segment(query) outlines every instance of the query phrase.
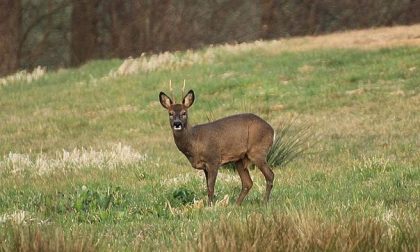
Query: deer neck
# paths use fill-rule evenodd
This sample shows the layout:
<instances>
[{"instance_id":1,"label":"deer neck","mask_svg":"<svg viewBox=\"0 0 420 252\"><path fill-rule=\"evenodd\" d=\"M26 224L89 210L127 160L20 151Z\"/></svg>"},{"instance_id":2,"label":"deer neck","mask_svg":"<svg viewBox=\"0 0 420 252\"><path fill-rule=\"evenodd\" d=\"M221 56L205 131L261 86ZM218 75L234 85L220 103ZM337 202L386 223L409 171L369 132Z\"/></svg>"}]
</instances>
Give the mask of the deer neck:
<instances>
[{"instance_id":1,"label":"deer neck","mask_svg":"<svg viewBox=\"0 0 420 252\"><path fill-rule=\"evenodd\" d=\"M184 130L177 132L179 131L173 131L173 134L175 142L179 150L185 154L193 152L192 151L193 142L192 133L192 128L188 127L187 126Z\"/></svg>"}]
</instances>

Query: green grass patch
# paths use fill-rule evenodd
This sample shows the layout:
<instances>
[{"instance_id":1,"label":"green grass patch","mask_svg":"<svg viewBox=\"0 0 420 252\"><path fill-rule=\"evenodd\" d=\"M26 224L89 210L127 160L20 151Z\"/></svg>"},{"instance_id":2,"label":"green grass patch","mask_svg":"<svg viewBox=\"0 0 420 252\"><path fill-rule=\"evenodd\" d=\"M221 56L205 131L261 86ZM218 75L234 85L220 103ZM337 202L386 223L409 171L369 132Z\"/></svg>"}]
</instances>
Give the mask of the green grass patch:
<instances>
[{"instance_id":1,"label":"green grass patch","mask_svg":"<svg viewBox=\"0 0 420 252\"><path fill-rule=\"evenodd\" d=\"M22 81L0 87L0 250L164 250L177 251L192 250L267 251L290 250L308 251L319 250L397 250L418 251L419 224L420 176L419 132L420 80L419 50L416 46L374 50L330 49L274 53L256 49L238 53L218 53L209 61L113 77L108 74L120 66L121 60L95 61L76 69L65 69L49 73L30 83ZM158 92L167 91L169 78L174 83L175 93L180 100L182 80L196 93L196 101L189 114L193 124L241 112L255 112L276 127L295 118L283 135L306 150L307 134L299 135L299 125L307 125L317 142L286 166L274 164L275 182L270 203L266 207L262 201L266 184L258 168L250 171L255 184L241 208L233 204L241 189L240 180L234 169L221 169L216 184L216 207L205 207L206 191L204 174L193 170L173 142L166 113L158 102Z\"/></svg>"}]
</instances>

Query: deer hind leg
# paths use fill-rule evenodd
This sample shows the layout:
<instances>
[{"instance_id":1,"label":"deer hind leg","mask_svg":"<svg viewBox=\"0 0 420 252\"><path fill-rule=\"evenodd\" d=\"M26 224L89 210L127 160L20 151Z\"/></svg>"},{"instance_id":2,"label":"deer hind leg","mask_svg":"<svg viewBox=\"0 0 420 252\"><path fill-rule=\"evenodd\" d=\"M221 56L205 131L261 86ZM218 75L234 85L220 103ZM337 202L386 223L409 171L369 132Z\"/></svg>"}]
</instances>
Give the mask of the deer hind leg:
<instances>
[{"instance_id":1,"label":"deer hind leg","mask_svg":"<svg viewBox=\"0 0 420 252\"><path fill-rule=\"evenodd\" d=\"M263 174L265 178L266 182L266 187L265 200L266 204L269 200L271 191L273 186L274 178L274 174L272 170L270 168L266 161L266 155L257 155L255 156L249 156L250 160L258 167Z\"/></svg>"},{"instance_id":2,"label":"deer hind leg","mask_svg":"<svg viewBox=\"0 0 420 252\"><path fill-rule=\"evenodd\" d=\"M236 205L241 205L242 202L246 196L253 185L253 183L249 173L248 166L249 162L247 158L244 158L244 159L237 161L235 164L242 183L242 189L240 194L236 202L238 204Z\"/></svg>"}]
</instances>

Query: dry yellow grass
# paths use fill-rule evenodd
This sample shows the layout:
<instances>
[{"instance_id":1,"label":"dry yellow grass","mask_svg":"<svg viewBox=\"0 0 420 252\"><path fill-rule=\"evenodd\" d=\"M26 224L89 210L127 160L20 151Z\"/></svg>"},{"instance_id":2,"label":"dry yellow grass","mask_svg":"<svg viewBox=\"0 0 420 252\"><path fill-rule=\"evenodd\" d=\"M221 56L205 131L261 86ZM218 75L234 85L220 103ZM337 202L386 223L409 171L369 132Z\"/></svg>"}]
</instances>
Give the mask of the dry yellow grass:
<instances>
[{"instance_id":1,"label":"dry yellow grass","mask_svg":"<svg viewBox=\"0 0 420 252\"><path fill-rule=\"evenodd\" d=\"M420 25L412 25L410 26L400 26L349 31L339 32L326 35L298 37L268 41L257 41L248 43L234 44L228 44L212 47L202 51L188 51L182 56L174 53L166 52L149 56L143 55L137 58L128 58L116 69L109 73L109 77L114 77L135 74L139 72L149 72L164 69L175 69L196 64L200 64L213 63L217 56L225 53L241 53L256 49L261 49L267 52L273 53L277 53L285 51L301 51L324 48L351 48L368 49L401 46L420 46ZM5 85L19 81L30 82L40 78L46 73L46 69L39 66L32 72L28 72L24 70L17 73L0 79L0 85ZM306 68L301 71L306 71L311 70Z\"/></svg>"},{"instance_id":2,"label":"dry yellow grass","mask_svg":"<svg viewBox=\"0 0 420 252\"><path fill-rule=\"evenodd\" d=\"M31 72L29 72L25 70L20 71L14 74L0 78L0 86L5 86L9 84L21 81L28 83L29 83L40 78L45 75L46 71L47 72L45 67L38 66Z\"/></svg>"},{"instance_id":3,"label":"dry yellow grass","mask_svg":"<svg viewBox=\"0 0 420 252\"><path fill-rule=\"evenodd\" d=\"M222 56L226 53L234 54L238 54L257 49L265 51L269 53L278 53L286 51L301 51L326 48L350 48L369 49L400 46L420 46L420 25L412 25L410 26L400 26L339 32L326 35L298 37L268 41L256 41L248 43L234 44L226 44L207 48L203 51L188 51L183 55L167 52L150 56L142 55L137 58L128 58L121 64L119 68L110 72L109 77L114 77L135 74L141 72L149 72L164 69L176 69L197 64L209 64L214 62L218 56ZM308 68L303 68L302 71L312 71Z\"/></svg>"},{"instance_id":4,"label":"dry yellow grass","mask_svg":"<svg viewBox=\"0 0 420 252\"><path fill-rule=\"evenodd\" d=\"M268 52L277 53L285 51L301 51L326 48L347 48L370 49L401 46L420 46L420 25L412 25L410 26L401 26L377 28L339 32L325 35L297 37L291 38L268 41L257 41L249 43L245 43L234 45L223 45L216 47L228 52L235 53L239 53L255 49L261 49ZM305 70L309 69L301 69Z\"/></svg>"},{"instance_id":5,"label":"dry yellow grass","mask_svg":"<svg viewBox=\"0 0 420 252\"><path fill-rule=\"evenodd\" d=\"M288 215L274 214L268 218L264 215L252 213L243 220L239 221L227 218L222 218L216 222L206 223L202 226L197 240L190 241L174 250L179 251L187 250L192 251L368 251L372 250L385 251L397 249L403 251L418 251L418 244L414 241L417 233L415 225L408 222L407 226L397 228L391 224L382 223L373 219L353 220L342 220L335 222L326 222L311 215L306 216L301 214Z\"/></svg>"},{"instance_id":6,"label":"dry yellow grass","mask_svg":"<svg viewBox=\"0 0 420 252\"><path fill-rule=\"evenodd\" d=\"M0 160L0 175L2 171L8 171L16 175L29 170L36 172L39 175L43 175L59 171L65 171L71 169L91 168L96 167L102 169L115 169L120 167L142 163L147 159L147 155L141 154L134 150L129 146L123 145L120 143L111 146L111 148L103 150L85 149L74 149L70 151L63 150L62 152L56 152L55 158L51 158L41 153L34 158L27 154L11 153L3 157L3 160Z\"/></svg>"},{"instance_id":7,"label":"dry yellow grass","mask_svg":"<svg viewBox=\"0 0 420 252\"><path fill-rule=\"evenodd\" d=\"M300 51L324 48L349 48L370 49L401 46L420 46L420 25L416 25L375 28L360 30L347 31L318 36L308 36L270 41L265 44L267 50L272 52L287 51Z\"/></svg>"}]
</instances>

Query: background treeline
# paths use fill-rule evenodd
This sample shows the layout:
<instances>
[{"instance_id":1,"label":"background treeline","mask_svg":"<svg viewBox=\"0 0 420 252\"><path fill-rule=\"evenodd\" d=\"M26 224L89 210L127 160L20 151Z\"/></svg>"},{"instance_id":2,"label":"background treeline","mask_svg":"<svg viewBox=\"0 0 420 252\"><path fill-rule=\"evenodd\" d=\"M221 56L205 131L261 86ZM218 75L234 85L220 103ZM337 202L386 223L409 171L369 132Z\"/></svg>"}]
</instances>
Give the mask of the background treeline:
<instances>
[{"instance_id":1,"label":"background treeline","mask_svg":"<svg viewBox=\"0 0 420 252\"><path fill-rule=\"evenodd\" d=\"M250 0L0 0L0 76L14 72L21 68L30 69L40 65L51 67L77 66L91 59L137 56L143 53L148 53L198 48L208 44L231 42L242 42L260 39L269 39L299 35L312 35L340 30L420 22L420 0Z\"/></svg>"}]
</instances>

